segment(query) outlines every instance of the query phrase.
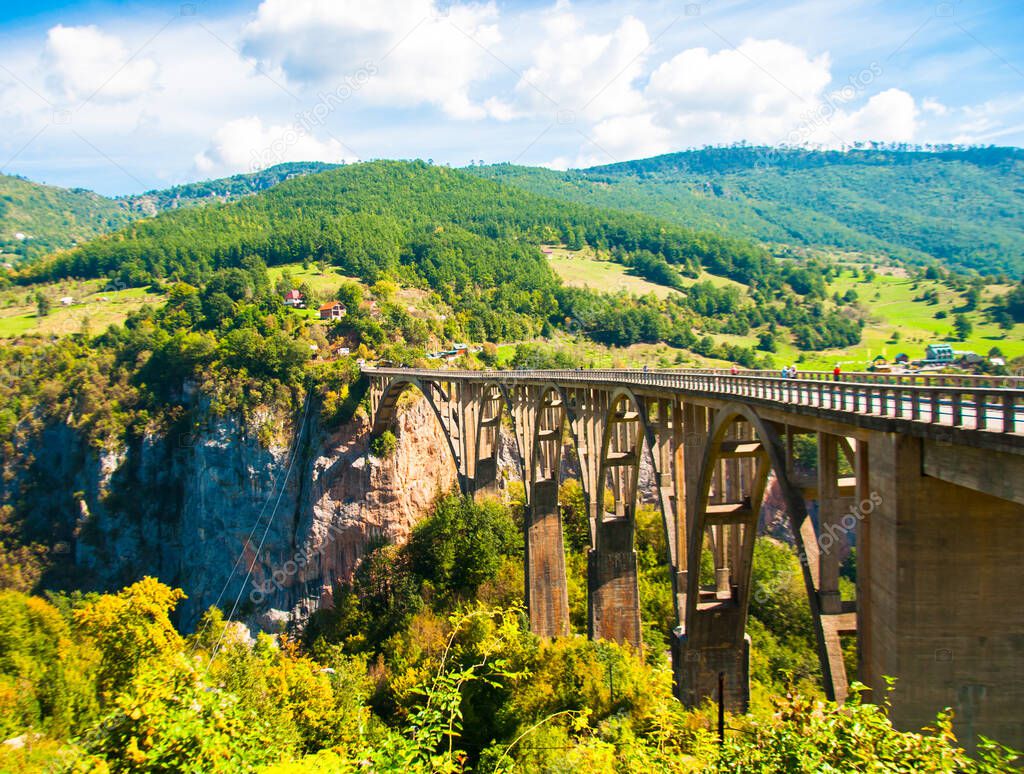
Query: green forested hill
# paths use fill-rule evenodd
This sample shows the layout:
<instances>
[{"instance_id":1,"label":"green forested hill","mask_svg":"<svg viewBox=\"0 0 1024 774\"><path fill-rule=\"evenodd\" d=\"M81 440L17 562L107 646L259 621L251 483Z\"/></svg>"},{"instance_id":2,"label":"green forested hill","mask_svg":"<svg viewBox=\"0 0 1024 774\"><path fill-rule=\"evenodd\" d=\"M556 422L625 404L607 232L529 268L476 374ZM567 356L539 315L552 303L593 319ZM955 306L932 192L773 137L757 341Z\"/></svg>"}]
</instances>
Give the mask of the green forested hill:
<instances>
[{"instance_id":1,"label":"green forested hill","mask_svg":"<svg viewBox=\"0 0 1024 774\"><path fill-rule=\"evenodd\" d=\"M84 189L67 189L39 184L17 177L0 175L0 253L4 262L14 263L22 260L35 258L121 227L130 221L131 216L122 204Z\"/></svg>"},{"instance_id":2,"label":"green forested hill","mask_svg":"<svg viewBox=\"0 0 1024 774\"><path fill-rule=\"evenodd\" d=\"M769 322L791 328L809 350L857 342L861 330L855 314L839 315L840 302L826 299L822 271L791 262L783 264L752 242L694 230L646 215L598 208L537 195L455 170L419 162L380 161L347 166L292 180L236 202L168 211L33 266L18 278L23 283L70 278L109 278L129 287L174 280L202 286L218 271L251 267L255 259L269 266L320 261L371 285L382 278L431 292L459 313L472 340L509 341L555 326L580 330L600 341L614 345L663 341L711 355L716 342L696 332L714 329L741 336ZM658 284L678 290L672 297L632 299L564 287L538 245L562 242L575 250L587 246ZM743 283L724 289L706 281L691 283L705 273ZM718 354L747 363L754 362L754 352L745 345L744 351Z\"/></svg>"},{"instance_id":3,"label":"green forested hill","mask_svg":"<svg viewBox=\"0 0 1024 774\"><path fill-rule=\"evenodd\" d=\"M440 241L466 239L476 242L500 240L531 245L556 239L577 246L648 251L694 274L702 267L718 275L772 282L769 254L752 243L670 224L645 215L606 210L558 200L478 178L461 171L415 162L381 161L348 166L288 181L260 194L237 202L168 212L93 242L32 270L38 278L119 276L131 285L159 277L194 277L217 267L236 264L247 255L258 255L270 265L305 259L329 261L360 275L402 271L414 265L421 272L430 268L417 242L428 235ZM464 246L455 249L465 261L477 260ZM458 284L460 277L438 278Z\"/></svg>"},{"instance_id":4,"label":"green forested hill","mask_svg":"<svg viewBox=\"0 0 1024 774\"><path fill-rule=\"evenodd\" d=\"M318 162L283 163L252 173L199 182L112 199L84 189L67 189L45 185L18 177L0 176L0 253L3 261L11 263L32 260L116 230L141 217L154 215L164 210L212 202L232 201L270 188L285 180L326 170L336 166Z\"/></svg>"},{"instance_id":5,"label":"green forested hill","mask_svg":"<svg viewBox=\"0 0 1024 774\"><path fill-rule=\"evenodd\" d=\"M1024 272L1024 150L1012 148L985 148L928 152L897 150L816 151L739 147L691 151L624 163L565 172L507 165L471 168L471 172L543 194L596 205L647 213L678 223L776 243L831 247L889 254L917 264L936 259L953 268L1019 275Z\"/></svg>"},{"instance_id":6,"label":"green forested hill","mask_svg":"<svg viewBox=\"0 0 1024 774\"><path fill-rule=\"evenodd\" d=\"M265 190L291 178L321 172L338 165L319 162L287 162L251 173L239 174L228 177L180 185L166 189L149 191L142 194L125 196L120 198L132 211L144 215L153 215L160 211L213 201L233 201L245 196Z\"/></svg>"}]
</instances>

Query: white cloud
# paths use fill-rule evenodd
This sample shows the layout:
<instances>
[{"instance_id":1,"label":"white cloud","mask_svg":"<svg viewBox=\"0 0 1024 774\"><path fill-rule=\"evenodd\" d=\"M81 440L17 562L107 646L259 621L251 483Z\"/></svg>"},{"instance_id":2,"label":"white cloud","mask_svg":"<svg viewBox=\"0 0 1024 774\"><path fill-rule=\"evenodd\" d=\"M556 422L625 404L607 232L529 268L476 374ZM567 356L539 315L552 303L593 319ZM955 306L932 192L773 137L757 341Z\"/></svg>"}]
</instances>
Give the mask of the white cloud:
<instances>
[{"instance_id":1,"label":"white cloud","mask_svg":"<svg viewBox=\"0 0 1024 774\"><path fill-rule=\"evenodd\" d=\"M194 160L197 171L205 175L228 174L253 171L271 165L288 161L318 161L337 162L354 159L346 155L344 147L340 142L332 138L322 142L298 125L277 125L265 126L260 118L251 116L227 122L217 130L206 150L196 155Z\"/></svg>"},{"instance_id":2,"label":"white cloud","mask_svg":"<svg viewBox=\"0 0 1024 774\"><path fill-rule=\"evenodd\" d=\"M858 140L907 141L916 138L919 110L909 92L893 88L874 95L858 108L853 107L878 74L868 69L837 90L828 91L833 79L829 54L813 55L784 41L747 39L736 48L713 52L703 47L683 50L654 69L642 93L642 109L610 115L590 128L591 147L586 147L577 164L596 163L647 156L704 144L742 141L772 145L818 144L835 147Z\"/></svg>"},{"instance_id":3,"label":"white cloud","mask_svg":"<svg viewBox=\"0 0 1024 774\"><path fill-rule=\"evenodd\" d=\"M243 52L278 70L294 83L332 86L371 64L377 72L360 92L361 99L395 108L429 104L440 107L448 116L459 119L479 119L488 116L489 108L472 100L469 88L497 65L486 50L500 42L495 4L454 4L442 9L432 0L380 0L370 3L348 0L263 0L254 19L243 30Z\"/></svg>"},{"instance_id":4,"label":"white cloud","mask_svg":"<svg viewBox=\"0 0 1024 774\"><path fill-rule=\"evenodd\" d=\"M57 25L48 31L43 59L48 71L47 84L58 94L67 99L74 100L93 97L102 101L117 101L131 99L147 92L154 86L157 73L157 63L145 57L134 57L118 37L103 32L95 26L68 27Z\"/></svg>"},{"instance_id":5,"label":"white cloud","mask_svg":"<svg viewBox=\"0 0 1024 774\"><path fill-rule=\"evenodd\" d=\"M955 134L952 141L956 143L988 143L1021 132L1024 118L1024 96L1013 95L987 100L979 104L967 106L958 111L959 116L954 128Z\"/></svg>"},{"instance_id":6,"label":"white cloud","mask_svg":"<svg viewBox=\"0 0 1024 774\"><path fill-rule=\"evenodd\" d=\"M644 92L655 124L671 131L675 140L687 144L744 140L755 143L778 143L818 105L824 90L831 80L830 61L828 54L812 57L798 47L776 40L746 40L736 48L712 53L704 47L683 51L655 69Z\"/></svg>"},{"instance_id":7,"label":"white cloud","mask_svg":"<svg viewBox=\"0 0 1024 774\"><path fill-rule=\"evenodd\" d=\"M643 73L650 40L645 25L633 16L625 16L614 31L604 34L587 33L581 20L565 0L560 1L543 15L540 27L543 33L539 43L532 49L532 62L516 86L516 92L522 102L538 112L556 114L560 110L569 110L593 120L637 110L642 106L642 97L635 87L635 82Z\"/></svg>"},{"instance_id":8,"label":"white cloud","mask_svg":"<svg viewBox=\"0 0 1024 774\"><path fill-rule=\"evenodd\" d=\"M635 115L612 117L595 125L589 135L591 142L585 145L580 157L576 159L574 166L583 167L657 155L678 149L673 132L667 128L656 124L651 113L643 113Z\"/></svg>"},{"instance_id":9,"label":"white cloud","mask_svg":"<svg viewBox=\"0 0 1024 774\"><path fill-rule=\"evenodd\" d=\"M851 113L840 111L830 121L826 130L817 135L820 142L834 146L837 137L843 142L852 142L858 140L874 140L884 142L895 142L910 141L916 136L918 111L914 98L906 91L892 88L872 96L862 108Z\"/></svg>"},{"instance_id":10,"label":"white cloud","mask_svg":"<svg viewBox=\"0 0 1024 774\"><path fill-rule=\"evenodd\" d=\"M949 109L944 104L933 98L925 98L922 102L921 106L924 111L931 113L937 116L945 116L949 113Z\"/></svg>"},{"instance_id":11,"label":"white cloud","mask_svg":"<svg viewBox=\"0 0 1024 774\"><path fill-rule=\"evenodd\" d=\"M509 121L526 116L525 112L519 110L512 104L495 97L488 97L483 104L484 108L489 116L500 121Z\"/></svg>"}]
</instances>

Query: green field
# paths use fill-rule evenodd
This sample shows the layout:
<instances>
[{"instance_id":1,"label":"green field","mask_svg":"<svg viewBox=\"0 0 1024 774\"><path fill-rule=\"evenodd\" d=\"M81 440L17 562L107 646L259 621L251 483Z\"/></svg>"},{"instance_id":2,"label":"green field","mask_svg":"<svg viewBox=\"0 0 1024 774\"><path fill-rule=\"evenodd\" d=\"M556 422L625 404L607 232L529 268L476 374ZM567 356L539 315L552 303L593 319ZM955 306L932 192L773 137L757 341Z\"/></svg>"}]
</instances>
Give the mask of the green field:
<instances>
[{"instance_id":1,"label":"green field","mask_svg":"<svg viewBox=\"0 0 1024 774\"><path fill-rule=\"evenodd\" d=\"M383 283L372 288L357 278L342 274L332 267L326 267L322 274L315 265L303 268L302 263L293 263L268 268L268 274L272 283L276 283L287 271L295 287L305 284L313 291L314 297L305 310L295 310L296 313L312 319L318 317L317 309L320 304L333 299L343 283L349 282L358 285L363 291L365 297L377 297L381 300L390 300L396 302L412 315L424 318L435 317L452 313L450 307L442 303L435 294L415 288L399 287L391 283Z\"/></svg>"},{"instance_id":2,"label":"green field","mask_svg":"<svg viewBox=\"0 0 1024 774\"><path fill-rule=\"evenodd\" d=\"M594 249L588 247L578 251L574 251L558 247L550 247L551 253L548 257L551 268L568 286L586 288L600 292L616 292L622 290L638 295L654 294L661 299L676 291L631 274L626 267L610 260L600 259Z\"/></svg>"},{"instance_id":3,"label":"green field","mask_svg":"<svg viewBox=\"0 0 1024 774\"><path fill-rule=\"evenodd\" d=\"M307 284L314 292L324 297L333 296L343 282L350 281L362 284L358 280L341 274L334 267L328 267L321 273L314 264L304 268L301 263L295 263L268 267L268 274L272 283L276 283L285 272L289 273L295 285Z\"/></svg>"},{"instance_id":4,"label":"green field","mask_svg":"<svg viewBox=\"0 0 1024 774\"><path fill-rule=\"evenodd\" d=\"M998 296L1010 290L1008 286L992 285L985 290L978 308L966 313L975 329L964 342L954 341L953 324L954 314L964 303L962 297L937 281L914 281L898 270L876 274L870 284L847 269L828 286L829 295L854 290L866 321L861 344L852 348L801 353L790 341L780 341L774 359L779 366L799 362L804 368L829 370L837 363L848 370L864 368L878 354L890 359L904 352L913 359L924 358L927 343L950 342L957 349L987 354L992 347L998 347L1008 359L1024 356L1024 324L1019 324L1009 331L1001 330L996 324L986 321L982 312ZM571 251L554 247L549 263L566 284L606 292L626 291L637 294L653 293L662 299L677 291L629 274L628 268L599 256L592 250ZM612 350L593 345L580 345L602 365L618 362L642 364L665 358L667 353L644 345ZM756 347L758 330L747 335L711 334L716 342ZM743 286L728 279L705 274L698 280L684 279L689 284L706 279L716 284ZM685 352L686 360L692 364L722 364ZM931 304L918 299L931 289L938 293L939 303ZM940 311L946 311L945 319L935 318ZM666 347L673 359L676 351Z\"/></svg>"},{"instance_id":5,"label":"green field","mask_svg":"<svg viewBox=\"0 0 1024 774\"><path fill-rule=\"evenodd\" d=\"M552 252L548 257L551 268L568 286L586 288L596 291L613 293L622 290L638 295L653 294L660 298L664 298L677 291L635 275L626 267L589 247L577 251L559 247L548 247ZM705 272L698 278L681 277L683 284L687 286L708 280L716 286L744 286L730 279L709 274Z\"/></svg>"},{"instance_id":6,"label":"green field","mask_svg":"<svg viewBox=\"0 0 1024 774\"><path fill-rule=\"evenodd\" d=\"M164 296L148 292L145 288L110 289L104 280L68 281L13 288L0 291L0 338L12 338L29 335L59 336L87 331L92 334L100 333L113 324L120 324L133 312L148 304L162 303ZM37 291L43 292L51 302L50 314L38 317L35 296ZM75 300L71 305L63 306L60 299L67 296Z\"/></svg>"}]
</instances>

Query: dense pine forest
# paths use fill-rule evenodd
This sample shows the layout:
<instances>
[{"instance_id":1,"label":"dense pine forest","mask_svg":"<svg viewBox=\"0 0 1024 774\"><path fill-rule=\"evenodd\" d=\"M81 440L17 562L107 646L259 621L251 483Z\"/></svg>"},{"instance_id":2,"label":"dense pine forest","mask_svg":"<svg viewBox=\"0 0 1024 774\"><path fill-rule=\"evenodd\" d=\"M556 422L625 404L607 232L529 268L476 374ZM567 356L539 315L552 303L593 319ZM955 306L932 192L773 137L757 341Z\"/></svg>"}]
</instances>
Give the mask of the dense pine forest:
<instances>
[{"instance_id":1,"label":"dense pine forest","mask_svg":"<svg viewBox=\"0 0 1024 774\"><path fill-rule=\"evenodd\" d=\"M675 222L780 244L827 247L890 255L918 265L935 261L956 270L1020 276L1024 269L1022 178L1024 174L1024 152L1015 148L862 148L842 152L744 146L731 148L712 148L565 172L502 164L470 168L473 173L547 195L595 205L645 213Z\"/></svg>"},{"instance_id":2,"label":"dense pine forest","mask_svg":"<svg viewBox=\"0 0 1024 774\"><path fill-rule=\"evenodd\" d=\"M241 202L172 211L27 268L17 280L26 283L70 277L104 277L127 288L165 280L201 284L214 272L257 259L269 266L304 261L323 262L370 284L384 278L432 291L468 316L466 335L475 340L502 341L522 339L548 326L580 328L602 342L621 345L642 341L664 341L710 353L713 347L694 334L696 316L718 318L728 331L742 334L769 321L803 331L807 349L857 342L860 328L855 316L838 314L839 303L826 299L822 274L814 267L780 263L767 250L751 242L668 224L648 216L598 209L548 198L473 177L461 171L415 162L375 162L345 167L289 181ZM746 300L735 290L703 282L664 302L643 298L627 301L561 287L537 246L563 242L571 247L592 246L658 284L679 288L683 277L698 277L702 271L749 285L753 289ZM756 362L750 349L721 354L750 366Z\"/></svg>"}]
</instances>

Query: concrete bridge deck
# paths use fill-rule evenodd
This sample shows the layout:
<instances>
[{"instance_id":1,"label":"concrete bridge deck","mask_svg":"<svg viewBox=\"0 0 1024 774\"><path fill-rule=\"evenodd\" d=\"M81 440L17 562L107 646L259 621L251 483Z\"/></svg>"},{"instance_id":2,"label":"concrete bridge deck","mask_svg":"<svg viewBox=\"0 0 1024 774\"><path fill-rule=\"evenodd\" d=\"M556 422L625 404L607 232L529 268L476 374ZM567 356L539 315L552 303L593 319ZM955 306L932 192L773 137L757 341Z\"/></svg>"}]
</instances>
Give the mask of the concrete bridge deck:
<instances>
[{"instance_id":1,"label":"concrete bridge deck","mask_svg":"<svg viewBox=\"0 0 1024 774\"><path fill-rule=\"evenodd\" d=\"M733 399L767 407L781 407L787 412L824 417L868 429L896 432L990 448L1024 448L1024 378L959 375L841 374L838 380L827 372L807 372L795 378L784 378L768 372L732 373L712 370L658 369L597 369L476 371L445 369L364 368L365 373L396 377L414 375L421 379L464 380L512 386L518 384L597 385L608 388L626 386L641 390L668 390L681 395Z\"/></svg>"}]
</instances>

